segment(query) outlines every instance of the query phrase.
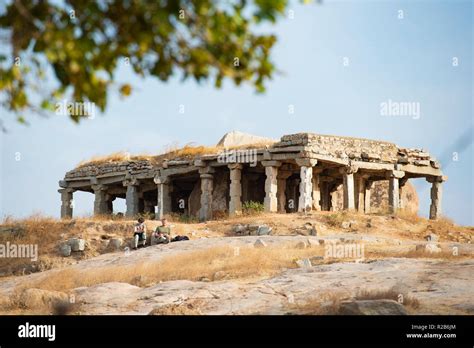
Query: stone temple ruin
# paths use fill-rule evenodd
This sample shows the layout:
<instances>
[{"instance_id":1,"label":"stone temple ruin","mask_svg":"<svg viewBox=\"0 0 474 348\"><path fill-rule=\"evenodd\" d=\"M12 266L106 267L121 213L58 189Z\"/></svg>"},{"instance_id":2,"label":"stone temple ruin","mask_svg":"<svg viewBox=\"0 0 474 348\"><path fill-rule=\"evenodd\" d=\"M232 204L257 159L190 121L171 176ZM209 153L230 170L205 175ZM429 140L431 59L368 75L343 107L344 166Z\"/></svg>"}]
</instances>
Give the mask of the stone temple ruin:
<instances>
[{"instance_id":1,"label":"stone temple ruin","mask_svg":"<svg viewBox=\"0 0 474 348\"><path fill-rule=\"evenodd\" d=\"M424 150L401 148L392 143L365 139L304 133L285 135L278 141L264 143L260 137L246 137L243 133L231 132L224 137L212 153L175 156L171 153L147 159L140 158L111 162L84 164L66 174L64 179L59 182L61 198L61 218L72 218L72 200L74 191L83 191L95 194L94 214L113 214L113 201L117 198L126 198L126 216L133 217L141 213L155 213L156 219L170 213L179 213L197 217L203 222L223 213L233 216L241 214L243 201L263 202L265 211L287 213L314 210L328 211L336 208L332 194L342 185L343 209L369 213L371 208L371 188L376 181L388 181L388 206L391 213L404 206L401 194L408 180L414 178L425 178L431 185L430 219L437 219L441 213L442 183L447 179L440 170L440 164ZM233 147L235 141L246 146Z\"/></svg>"}]
</instances>

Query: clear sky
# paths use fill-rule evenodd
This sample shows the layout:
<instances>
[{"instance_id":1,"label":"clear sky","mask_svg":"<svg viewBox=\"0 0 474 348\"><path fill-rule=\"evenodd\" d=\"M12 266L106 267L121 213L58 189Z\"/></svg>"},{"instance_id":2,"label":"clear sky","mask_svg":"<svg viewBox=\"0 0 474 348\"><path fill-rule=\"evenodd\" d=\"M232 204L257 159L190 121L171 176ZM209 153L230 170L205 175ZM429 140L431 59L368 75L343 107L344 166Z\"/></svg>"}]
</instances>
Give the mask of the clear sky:
<instances>
[{"instance_id":1,"label":"clear sky","mask_svg":"<svg viewBox=\"0 0 474 348\"><path fill-rule=\"evenodd\" d=\"M0 108L0 113L10 133L0 135L1 166L0 171L0 214L21 217L37 212L58 217L60 206L58 181L81 160L118 151L153 154L173 143L214 145L227 131L237 130L275 138L300 131L387 140L404 147L422 147L439 159L449 180L444 184L443 213L458 223L473 225L473 34L473 2L460 0L424 1L327 1L320 5L303 5L298 2L292 3L293 18L284 18L270 29L278 35L278 43L274 50L273 59L281 72L268 85L265 95L258 95L249 87L236 87L228 81L221 90L216 90L211 83L180 82L178 76L170 82L163 83L153 78L141 79L132 75L128 68L120 67L118 81L130 81L135 88L132 96L124 100L113 94L106 112L76 126L64 116L51 115L48 119L26 114L30 126L16 125L11 114ZM420 117L380 115L380 104L388 101L420 103ZM93 207L93 194L75 193L75 215L91 214ZM429 209L429 183L420 179L414 181L420 197L420 214L426 216ZM179 105L184 105L184 115L179 112ZM294 114L289 113L289 104L294 106ZM458 65L453 67L453 58L457 59ZM124 210L122 201L117 209Z\"/></svg>"}]
</instances>

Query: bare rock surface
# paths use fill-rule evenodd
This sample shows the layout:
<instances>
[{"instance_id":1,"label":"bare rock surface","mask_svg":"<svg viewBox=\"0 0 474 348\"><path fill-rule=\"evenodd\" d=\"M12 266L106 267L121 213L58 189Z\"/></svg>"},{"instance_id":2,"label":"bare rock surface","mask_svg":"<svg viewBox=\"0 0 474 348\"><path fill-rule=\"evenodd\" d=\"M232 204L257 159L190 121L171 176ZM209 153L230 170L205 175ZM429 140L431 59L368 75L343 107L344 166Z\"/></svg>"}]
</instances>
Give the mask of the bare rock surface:
<instances>
[{"instance_id":1,"label":"bare rock surface","mask_svg":"<svg viewBox=\"0 0 474 348\"><path fill-rule=\"evenodd\" d=\"M228 279L225 273L216 273L214 281L204 281L176 280L146 285L141 287L122 282L109 282L72 290L82 314L246 314L274 314L299 313L299 309L310 303L323 306L329 296L351 301L359 290L374 291L394 289L417 299L421 305L413 314L474 314L474 289L472 282L474 259L386 258L359 262L337 262L329 264L318 264L307 267L286 269L270 277L258 277L250 279ZM219 246L242 247L254 247L255 242L260 239L269 247L285 243L295 245L300 242L316 246L325 238L302 236L244 236L201 239L148 247L134 251L121 251L102 255L62 268L82 272L99 267L131 265L159 260L167 256ZM11 278L0 283L0 296L10 296L17 287L61 270L54 270ZM368 236L346 234L354 240L366 238L368 243L380 243L379 239ZM393 240L389 247L410 250L415 249L415 244L400 245Z\"/></svg>"}]
</instances>

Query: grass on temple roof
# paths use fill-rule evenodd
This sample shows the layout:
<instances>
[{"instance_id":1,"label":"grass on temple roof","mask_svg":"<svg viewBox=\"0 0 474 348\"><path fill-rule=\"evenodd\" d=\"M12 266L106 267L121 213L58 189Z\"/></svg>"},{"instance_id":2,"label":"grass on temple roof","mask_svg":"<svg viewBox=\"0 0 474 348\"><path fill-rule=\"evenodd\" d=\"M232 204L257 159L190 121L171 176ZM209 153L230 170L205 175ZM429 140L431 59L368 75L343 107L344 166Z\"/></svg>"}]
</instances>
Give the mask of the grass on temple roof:
<instances>
[{"instance_id":1,"label":"grass on temple roof","mask_svg":"<svg viewBox=\"0 0 474 348\"><path fill-rule=\"evenodd\" d=\"M168 145L159 155L142 154L132 155L128 152L122 151L103 156L95 156L87 160L81 161L76 167L76 169L86 166L93 165L97 165L109 163L117 163L129 161L149 161L153 164L159 164L165 160L176 159L188 159L204 155L213 155L225 150L223 147L217 146L194 146L190 143L180 148L175 145ZM274 142L269 141L267 142L262 142L237 146L228 147L227 150L248 149L254 148L257 149L261 149L274 144Z\"/></svg>"}]
</instances>

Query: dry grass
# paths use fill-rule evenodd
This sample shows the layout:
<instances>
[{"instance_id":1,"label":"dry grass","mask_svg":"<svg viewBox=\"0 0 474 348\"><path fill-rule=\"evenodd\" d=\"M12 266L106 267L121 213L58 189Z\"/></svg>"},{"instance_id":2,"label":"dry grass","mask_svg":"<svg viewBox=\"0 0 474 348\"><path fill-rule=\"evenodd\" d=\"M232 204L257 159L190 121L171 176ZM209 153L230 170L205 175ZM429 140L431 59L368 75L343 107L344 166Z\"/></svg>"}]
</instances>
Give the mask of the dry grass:
<instances>
[{"instance_id":1,"label":"dry grass","mask_svg":"<svg viewBox=\"0 0 474 348\"><path fill-rule=\"evenodd\" d=\"M365 289L361 290L355 295L355 300L380 300L384 299L397 301L405 306L411 307L411 308L415 309L419 308L420 304L418 299L406 294L396 290L394 287L389 289L381 290L369 290Z\"/></svg>"},{"instance_id":2,"label":"dry grass","mask_svg":"<svg viewBox=\"0 0 474 348\"><path fill-rule=\"evenodd\" d=\"M267 142L261 142L250 144L229 147L225 149L223 147L213 146L195 146L189 143L180 148L176 143L164 147L162 151L156 155L145 154L131 155L127 152L122 151L102 156L95 156L87 160L81 161L76 167L76 169L84 166L95 165L110 163L118 163L128 161L149 161L153 164L158 164L164 160L179 159L188 159L204 155L213 155L217 154L221 151L226 150L262 149L273 145L274 141L269 141Z\"/></svg>"},{"instance_id":3,"label":"dry grass","mask_svg":"<svg viewBox=\"0 0 474 348\"><path fill-rule=\"evenodd\" d=\"M342 301L353 299L354 300L394 300L414 310L420 308L420 303L418 299L405 293L398 291L394 288L389 289L373 290L363 289L358 291L354 296L350 296L348 292L335 292L318 294L318 296L305 301L301 303L290 304L288 307L288 314L311 315L336 315L340 314L340 306Z\"/></svg>"},{"instance_id":4,"label":"dry grass","mask_svg":"<svg viewBox=\"0 0 474 348\"><path fill-rule=\"evenodd\" d=\"M271 276L286 268L297 268L295 261L302 258L306 258L322 254L322 249L318 247L303 249L297 249L292 246L288 245L261 249L250 247L235 249L229 246L217 247L204 250L186 252L179 255L166 257L159 261L149 262L124 266L109 266L87 270L79 272L72 268L54 271L41 279L23 286L47 290L64 291L84 286L88 287L98 284L110 282L123 282L141 286L151 285L161 281L180 280L184 279L197 281L206 278L213 280L216 273L220 271L225 273L224 279L263 277Z\"/></svg>"},{"instance_id":5,"label":"dry grass","mask_svg":"<svg viewBox=\"0 0 474 348\"><path fill-rule=\"evenodd\" d=\"M348 297L340 293L331 292L329 293L319 293L317 297L308 299L303 302L297 302L288 306L288 310L287 314L308 315L337 315L338 313L341 301L342 301Z\"/></svg>"}]
</instances>

